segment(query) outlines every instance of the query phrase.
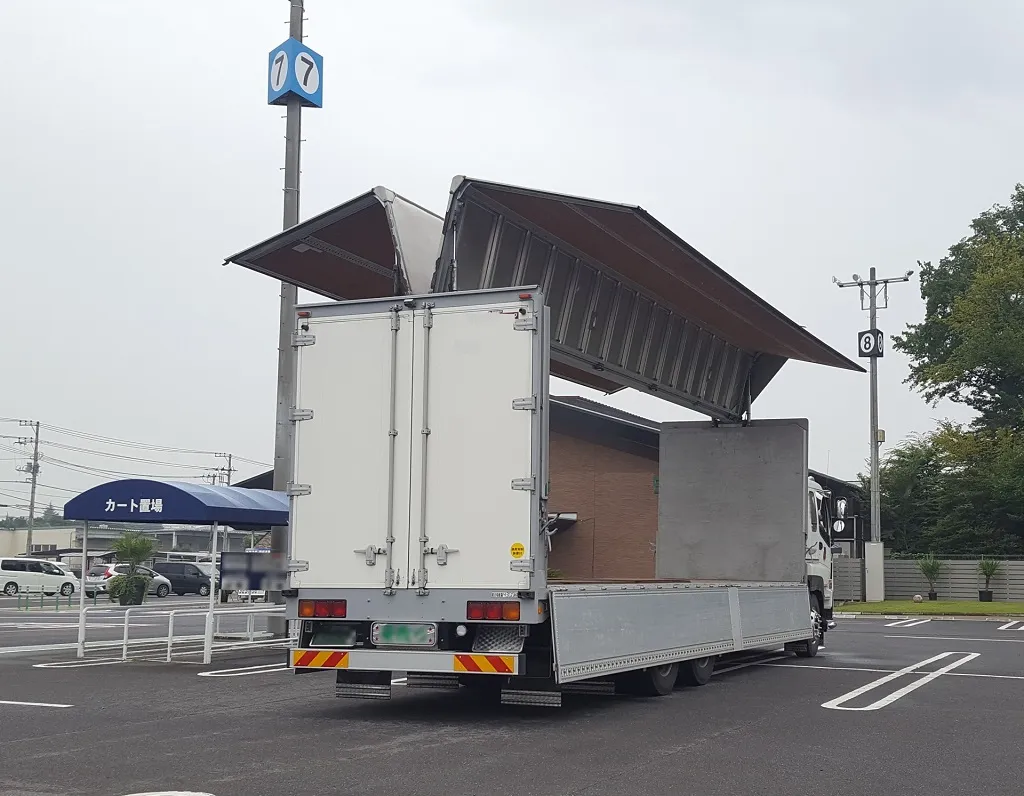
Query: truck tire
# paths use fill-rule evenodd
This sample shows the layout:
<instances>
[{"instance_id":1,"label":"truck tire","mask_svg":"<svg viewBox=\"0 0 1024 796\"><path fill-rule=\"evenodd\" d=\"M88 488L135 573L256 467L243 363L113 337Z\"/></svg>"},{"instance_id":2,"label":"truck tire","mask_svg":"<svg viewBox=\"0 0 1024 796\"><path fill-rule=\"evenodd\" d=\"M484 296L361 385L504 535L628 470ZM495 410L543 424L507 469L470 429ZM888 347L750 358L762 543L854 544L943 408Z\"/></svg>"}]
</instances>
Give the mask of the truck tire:
<instances>
[{"instance_id":1,"label":"truck tire","mask_svg":"<svg viewBox=\"0 0 1024 796\"><path fill-rule=\"evenodd\" d=\"M664 696L672 693L679 673L679 663L674 663L659 667L652 667L637 673L639 677L638 683L640 696Z\"/></svg>"},{"instance_id":2,"label":"truck tire","mask_svg":"<svg viewBox=\"0 0 1024 796\"><path fill-rule=\"evenodd\" d=\"M818 653L824 630L822 609L820 599L817 594L811 593L809 597L809 604L814 632L814 638L793 647L797 657L814 658Z\"/></svg>"},{"instance_id":3,"label":"truck tire","mask_svg":"<svg viewBox=\"0 0 1024 796\"><path fill-rule=\"evenodd\" d=\"M714 669L715 659L712 655L708 657L685 661L680 664L678 680L679 683L686 686L701 686L707 684L710 680Z\"/></svg>"}]
</instances>

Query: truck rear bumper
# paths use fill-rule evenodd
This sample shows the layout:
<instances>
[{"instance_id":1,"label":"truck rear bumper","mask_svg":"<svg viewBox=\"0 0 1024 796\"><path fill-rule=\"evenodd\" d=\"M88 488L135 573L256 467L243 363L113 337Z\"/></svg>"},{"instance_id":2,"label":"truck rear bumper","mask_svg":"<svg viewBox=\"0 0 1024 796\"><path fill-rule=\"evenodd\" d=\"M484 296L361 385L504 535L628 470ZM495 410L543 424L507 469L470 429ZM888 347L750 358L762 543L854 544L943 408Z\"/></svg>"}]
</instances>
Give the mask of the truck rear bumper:
<instances>
[{"instance_id":1,"label":"truck rear bumper","mask_svg":"<svg viewBox=\"0 0 1024 796\"><path fill-rule=\"evenodd\" d=\"M385 671L413 673L482 674L510 676L519 674L525 667L524 655L461 653L427 650L347 650L306 648L290 650L289 667L296 669L334 669L356 671Z\"/></svg>"}]
</instances>

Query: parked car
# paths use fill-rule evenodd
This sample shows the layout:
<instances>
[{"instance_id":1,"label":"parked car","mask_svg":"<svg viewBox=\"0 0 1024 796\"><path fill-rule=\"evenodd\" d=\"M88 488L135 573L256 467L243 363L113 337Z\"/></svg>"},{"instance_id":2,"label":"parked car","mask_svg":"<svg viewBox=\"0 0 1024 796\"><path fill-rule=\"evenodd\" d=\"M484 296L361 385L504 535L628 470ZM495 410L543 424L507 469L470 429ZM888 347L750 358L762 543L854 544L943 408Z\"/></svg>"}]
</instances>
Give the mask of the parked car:
<instances>
[{"instance_id":1,"label":"parked car","mask_svg":"<svg viewBox=\"0 0 1024 796\"><path fill-rule=\"evenodd\" d=\"M85 584L86 595L89 597L106 592L111 578L128 573L130 565L124 564L102 564L92 566L87 573ZM159 573L147 567L140 566L135 569L140 574L152 578L147 592L161 598L166 597L172 590L172 585L170 580Z\"/></svg>"},{"instance_id":2,"label":"parked car","mask_svg":"<svg viewBox=\"0 0 1024 796\"><path fill-rule=\"evenodd\" d=\"M72 576L75 580L79 580L79 575L72 569L70 565L64 562L56 561L52 563L66 574Z\"/></svg>"},{"instance_id":3,"label":"parked car","mask_svg":"<svg viewBox=\"0 0 1024 796\"><path fill-rule=\"evenodd\" d=\"M40 589L47 595L60 594L67 597L80 588L79 580L48 560L23 557L5 557L0 560L0 581L4 595L15 596L21 591L38 593Z\"/></svg>"},{"instance_id":4,"label":"parked car","mask_svg":"<svg viewBox=\"0 0 1024 796\"><path fill-rule=\"evenodd\" d=\"M203 572L196 564L188 562L159 561L154 564L155 570L168 579L171 585L171 590L176 594L187 594L194 593L204 597L210 595L211 583L210 576Z\"/></svg>"}]
</instances>

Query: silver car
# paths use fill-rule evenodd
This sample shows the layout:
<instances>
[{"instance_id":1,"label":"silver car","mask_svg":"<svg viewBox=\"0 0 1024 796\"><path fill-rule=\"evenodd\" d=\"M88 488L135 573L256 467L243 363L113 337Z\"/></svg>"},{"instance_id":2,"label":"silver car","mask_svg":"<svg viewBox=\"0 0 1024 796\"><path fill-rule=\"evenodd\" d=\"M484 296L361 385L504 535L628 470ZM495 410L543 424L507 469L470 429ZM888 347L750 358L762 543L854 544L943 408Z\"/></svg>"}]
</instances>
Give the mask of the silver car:
<instances>
[{"instance_id":1,"label":"silver car","mask_svg":"<svg viewBox=\"0 0 1024 796\"><path fill-rule=\"evenodd\" d=\"M84 590L86 594L90 598L95 595L106 593L109 580L117 575L127 574L130 566L126 564L104 564L91 566L86 575ZM168 579L148 567L138 566L135 570L140 574L152 578L147 592L161 598L167 597L171 590L171 583Z\"/></svg>"}]
</instances>

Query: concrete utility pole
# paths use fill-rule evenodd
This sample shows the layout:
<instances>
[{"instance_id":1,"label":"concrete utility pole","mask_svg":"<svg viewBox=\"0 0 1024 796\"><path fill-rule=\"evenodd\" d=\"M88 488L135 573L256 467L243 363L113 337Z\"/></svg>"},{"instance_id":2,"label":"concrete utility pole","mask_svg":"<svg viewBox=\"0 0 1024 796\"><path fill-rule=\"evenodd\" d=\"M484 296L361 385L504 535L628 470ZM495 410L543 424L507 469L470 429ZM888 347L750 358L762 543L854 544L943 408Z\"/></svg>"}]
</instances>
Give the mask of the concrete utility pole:
<instances>
[{"instance_id":1,"label":"concrete utility pole","mask_svg":"<svg viewBox=\"0 0 1024 796\"><path fill-rule=\"evenodd\" d=\"M912 269L899 277L877 279L876 268L871 266L868 279L864 280L855 273L851 282L842 282L833 277L833 281L839 288L858 287L860 291L861 307L869 312L869 329L858 333L858 355L869 358L870 402L870 514L871 542L865 545L865 597L867 601L884 601L884 548L881 538L879 465L879 450L884 438L884 431L879 430L878 409L878 359L883 356L884 335L877 327L877 310L888 308L888 287L889 283L908 282L913 273Z\"/></svg>"},{"instance_id":2,"label":"concrete utility pole","mask_svg":"<svg viewBox=\"0 0 1024 796\"><path fill-rule=\"evenodd\" d=\"M297 302L297 286L281 281L279 325L279 344L273 490L285 492L292 475L293 424L291 417L291 400L294 386L296 353L291 338L295 328L295 317ZM293 95L288 98L286 106L286 120L283 213L283 229L287 230L299 223L300 196L301 98ZM303 33L304 0L290 0L289 37L302 43ZM280 553L286 560L289 553L289 530L287 526L276 526L271 529L271 553ZM283 636L287 631L285 621L277 622L278 617L268 617L270 629ZM284 600L280 591L267 594L268 602L282 604Z\"/></svg>"},{"instance_id":3,"label":"concrete utility pole","mask_svg":"<svg viewBox=\"0 0 1024 796\"><path fill-rule=\"evenodd\" d=\"M26 465L21 470L31 475L30 498L28 512L26 544L25 553L30 556L32 552L35 506L38 475L40 469L39 462L39 444L40 422L21 421L21 425L34 427L33 451L31 463Z\"/></svg>"}]
</instances>

